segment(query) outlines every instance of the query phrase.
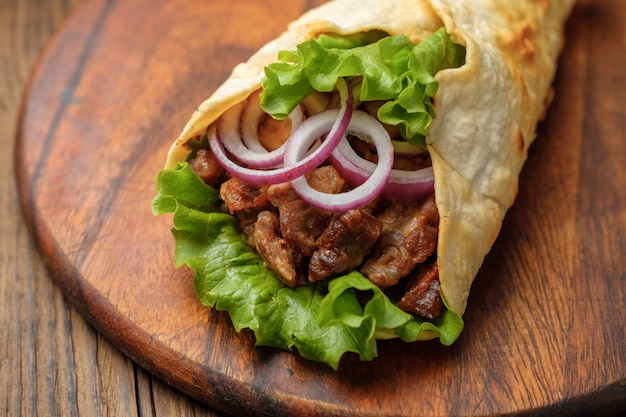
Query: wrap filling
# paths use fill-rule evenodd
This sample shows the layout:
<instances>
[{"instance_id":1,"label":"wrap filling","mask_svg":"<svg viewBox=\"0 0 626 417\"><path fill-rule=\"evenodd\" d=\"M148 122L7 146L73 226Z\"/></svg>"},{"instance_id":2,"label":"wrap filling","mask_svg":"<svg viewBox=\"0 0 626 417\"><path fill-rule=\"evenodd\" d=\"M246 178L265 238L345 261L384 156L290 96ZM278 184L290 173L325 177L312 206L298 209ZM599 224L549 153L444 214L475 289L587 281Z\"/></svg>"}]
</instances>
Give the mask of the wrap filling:
<instances>
[{"instance_id":1,"label":"wrap filling","mask_svg":"<svg viewBox=\"0 0 626 417\"><path fill-rule=\"evenodd\" d=\"M439 85L433 76L439 71L464 65L465 48L452 42L443 27L416 45L403 35L390 36L377 30L349 35L322 34L297 46L297 51L281 51L277 62L266 67L262 88L222 114L206 131L185 143L189 157L174 169L164 170L159 177L159 193L153 203L154 213L175 212L176 264L187 264L194 270L196 291L204 303L229 312L236 328L252 327L259 343L286 348L297 346L302 355L336 366L344 351L358 352L363 360L375 356L375 338L400 337L407 341L437 337L445 344L453 343L464 325L459 315L447 309L440 292L436 258L439 216L434 197L434 180L425 138L435 115L432 102Z\"/></svg>"}]
</instances>

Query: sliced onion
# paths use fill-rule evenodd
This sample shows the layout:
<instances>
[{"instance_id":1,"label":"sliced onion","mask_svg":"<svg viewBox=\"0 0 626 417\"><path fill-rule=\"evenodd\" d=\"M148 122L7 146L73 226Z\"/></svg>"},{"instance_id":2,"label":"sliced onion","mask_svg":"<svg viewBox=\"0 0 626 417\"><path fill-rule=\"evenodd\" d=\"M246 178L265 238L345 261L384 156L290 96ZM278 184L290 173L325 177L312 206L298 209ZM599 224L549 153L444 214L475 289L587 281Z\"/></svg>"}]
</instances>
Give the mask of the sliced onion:
<instances>
[{"instance_id":1,"label":"sliced onion","mask_svg":"<svg viewBox=\"0 0 626 417\"><path fill-rule=\"evenodd\" d=\"M389 178L393 165L394 153L390 138L388 133L376 118L363 111L355 111L347 129L347 133L368 137L375 146L379 157L379 162L370 173L369 177L356 187L348 192L336 194L323 193L312 188L308 183L305 177L294 179L291 183L294 190L304 201L328 211L341 212L364 206L374 200L382 191ZM293 154L285 152L285 164L297 161L302 151ZM343 136L341 143L348 140Z\"/></svg>"},{"instance_id":2,"label":"sliced onion","mask_svg":"<svg viewBox=\"0 0 626 417\"><path fill-rule=\"evenodd\" d=\"M255 93L245 104L239 103L228 110L217 120L217 134L223 143L224 147L242 163L252 168L266 169L279 167L282 163L286 142L280 147L270 152L258 140L258 127L265 114L260 106L259 94ZM289 115L293 131L302 124L303 113L301 107L297 106Z\"/></svg>"},{"instance_id":3,"label":"sliced onion","mask_svg":"<svg viewBox=\"0 0 626 417\"><path fill-rule=\"evenodd\" d=\"M406 170L392 169L388 180L381 192L381 196L388 198L408 199L417 198L422 198L434 192L434 179L432 167L427 167L422 169L411 171ZM360 157L354 150L346 138L343 138L331 156L331 160L333 165L344 178L354 185L359 185L364 183L373 173L378 165Z\"/></svg>"},{"instance_id":4,"label":"sliced onion","mask_svg":"<svg viewBox=\"0 0 626 417\"><path fill-rule=\"evenodd\" d=\"M258 140L258 127L266 114L263 110L260 103L260 91L257 91L249 96L242 112L240 123L241 136L244 144L249 149L255 152L263 154L269 153Z\"/></svg>"},{"instance_id":5,"label":"sliced onion","mask_svg":"<svg viewBox=\"0 0 626 417\"><path fill-rule=\"evenodd\" d=\"M239 126L243 105L243 103L238 103L222 114L216 123L216 134L218 134L226 149L233 155L239 155L250 151L249 150L242 141L239 130Z\"/></svg>"},{"instance_id":6,"label":"sliced onion","mask_svg":"<svg viewBox=\"0 0 626 417\"><path fill-rule=\"evenodd\" d=\"M335 110L328 110L308 118L294 131L286 143L284 158L285 162L283 167L265 170L244 167L233 161L225 151L220 134L214 126L210 127L207 133L209 145L215 157L225 170L231 174L252 185L266 185L287 182L302 176L318 166L328 158L343 136L352 116L352 97L344 82L337 85L342 96L342 108ZM327 138L316 148L305 156L313 143L328 132ZM297 158L288 158L288 155L297 155Z\"/></svg>"},{"instance_id":7,"label":"sliced onion","mask_svg":"<svg viewBox=\"0 0 626 417\"><path fill-rule=\"evenodd\" d=\"M380 195L389 198L421 198L435 191L432 167L411 171L393 169L394 153L394 144L384 126L374 117L363 111L353 111L353 98L344 80L340 79L337 85L341 100L341 109L327 110L310 117L297 126L302 117L301 110L293 112L292 123L296 126L283 146L272 152L267 151L258 140L258 126L263 115L256 93L245 106L240 104L228 110L207 132L209 145L216 158L226 171L252 185L266 185L291 182L294 191L304 200L313 205L328 211L340 212L364 206ZM356 187L346 193L330 194L317 191L308 184L305 175L329 158L343 177ZM347 132L368 141L375 146L379 162L375 164L360 157L352 148L347 138ZM406 145L399 153L415 154L423 151ZM231 158L230 153L238 161L249 166L243 166Z\"/></svg>"},{"instance_id":8,"label":"sliced onion","mask_svg":"<svg viewBox=\"0 0 626 417\"><path fill-rule=\"evenodd\" d=\"M432 167L427 167L422 169L413 171L399 170L393 170L389 181L380 195L387 198L406 199L416 199L423 198L435 192L433 171Z\"/></svg>"}]
</instances>

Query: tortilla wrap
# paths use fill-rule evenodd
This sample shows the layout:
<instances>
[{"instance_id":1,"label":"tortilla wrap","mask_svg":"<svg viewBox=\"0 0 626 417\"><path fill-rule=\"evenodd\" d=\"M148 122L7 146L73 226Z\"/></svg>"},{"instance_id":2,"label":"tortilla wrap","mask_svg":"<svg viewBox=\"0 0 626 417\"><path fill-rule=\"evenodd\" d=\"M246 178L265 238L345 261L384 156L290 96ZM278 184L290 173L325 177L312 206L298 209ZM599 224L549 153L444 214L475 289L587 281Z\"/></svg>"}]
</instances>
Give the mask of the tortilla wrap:
<instances>
[{"instance_id":1,"label":"tortilla wrap","mask_svg":"<svg viewBox=\"0 0 626 417\"><path fill-rule=\"evenodd\" d=\"M518 179L529 147L535 138L537 124L543 116L551 97L551 84L555 73L557 59L563 45L563 25L574 4L575 0L515 0L504 2L493 0L333 0L308 12L291 24L281 36L265 45L245 63L236 66L232 74L193 115L169 151L165 168L172 168L187 157L188 151L183 145L193 136L202 132L223 113L261 87L264 66L276 61L279 50L294 50L299 43L326 32L348 34L376 29L392 34L405 34L416 43L444 25L454 42L466 46L466 64L459 68L440 71L436 76L439 86L434 102L436 116L426 140L434 171L436 202L440 216L437 256L441 293L448 308L462 316L466 308L470 287L499 232L506 211L512 205L518 191Z\"/></svg>"}]
</instances>

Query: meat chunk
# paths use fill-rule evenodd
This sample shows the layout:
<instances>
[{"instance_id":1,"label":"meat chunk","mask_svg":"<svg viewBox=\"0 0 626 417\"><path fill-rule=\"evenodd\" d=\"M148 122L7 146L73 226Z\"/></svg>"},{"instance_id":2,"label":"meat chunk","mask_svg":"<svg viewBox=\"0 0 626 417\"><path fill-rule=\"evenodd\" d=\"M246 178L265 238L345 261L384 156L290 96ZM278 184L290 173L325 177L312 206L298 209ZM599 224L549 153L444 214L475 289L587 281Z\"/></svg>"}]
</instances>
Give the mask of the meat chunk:
<instances>
[{"instance_id":1,"label":"meat chunk","mask_svg":"<svg viewBox=\"0 0 626 417\"><path fill-rule=\"evenodd\" d=\"M311 256L316 247L315 242L326 227L331 217L332 213L314 207L304 201L299 197L288 183L284 183L270 186L268 190L268 198L272 205L279 209L280 230L283 237L290 246L299 252L299 256ZM325 193L338 193L343 187L345 183L334 168L329 165L312 171L307 177L311 187Z\"/></svg>"},{"instance_id":2,"label":"meat chunk","mask_svg":"<svg viewBox=\"0 0 626 417\"><path fill-rule=\"evenodd\" d=\"M254 225L254 232L253 236L256 249L259 254L282 282L291 287L298 285L298 276L291 249L282 238L278 235L279 225L279 221L275 214L267 211L260 212Z\"/></svg>"},{"instance_id":3,"label":"meat chunk","mask_svg":"<svg viewBox=\"0 0 626 417\"><path fill-rule=\"evenodd\" d=\"M306 175L307 180L312 188L320 192L331 194L335 194L341 192L345 185L345 180L341 177L336 169L332 165L327 165L313 170Z\"/></svg>"},{"instance_id":4,"label":"meat chunk","mask_svg":"<svg viewBox=\"0 0 626 417\"><path fill-rule=\"evenodd\" d=\"M233 177L221 184L220 191L220 197L224 202L230 214L234 214L238 219L240 226L248 238L247 242L250 246L255 247L254 239L253 235L254 231L254 224L257 219L257 215L268 207L267 192L267 186L258 186L250 185L235 177Z\"/></svg>"},{"instance_id":5,"label":"meat chunk","mask_svg":"<svg viewBox=\"0 0 626 417\"><path fill-rule=\"evenodd\" d=\"M382 230L382 223L362 208L345 212L333 218L329 225L316 241L317 248L311 258L308 270L308 279L312 282L324 279L342 272L353 269L362 263L364 258L376 241Z\"/></svg>"},{"instance_id":6,"label":"meat chunk","mask_svg":"<svg viewBox=\"0 0 626 417\"><path fill-rule=\"evenodd\" d=\"M385 200L377 207L378 217L383 224L383 230L386 231L401 224L408 215L419 208L422 203L421 201L407 200Z\"/></svg>"},{"instance_id":7,"label":"meat chunk","mask_svg":"<svg viewBox=\"0 0 626 417\"><path fill-rule=\"evenodd\" d=\"M433 194L423 200L416 202L406 202L398 200L393 200L388 208L379 217L385 226L370 256L367 257L360 270L364 275L381 288L387 288L398 283L400 279L406 276L419 264L424 263L436 249L439 218Z\"/></svg>"},{"instance_id":8,"label":"meat chunk","mask_svg":"<svg viewBox=\"0 0 626 417\"><path fill-rule=\"evenodd\" d=\"M440 284L438 270L436 262L428 264L422 264L409 281L407 285L407 290L405 294L398 303L398 307L407 312L414 313L429 319L433 319L439 316L442 308L443 304L440 294Z\"/></svg>"},{"instance_id":9,"label":"meat chunk","mask_svg":"<svg viewBox=\"0 0 626 417\"><path fill-rule=\"evenodd\" d=\"M188 161L189 165L192 169L204 182L213 187L216 187L224 179L225 173L224 169L221 166L210 151L206 149L201 149L197 151L196 156Z\"/></svg>"},{"instance_id":10,"label":"meat chunk","mask_svg":"<svg viewBox=\"0 0 626 417\"><path fill-rule=\"evenodd\" d=\"M265 208L268 204L267 193L267 186L257 186L248 184L236 177L232 177L221 185L220 190L220 197L226 204L231 214L244 210L259 209Z\"/></svg>"},{"instance_id":11,"label":"meat chunk","mask_svg":"<svg viewBox=\"0 0 626 417\"><path fill-rule=\"evenodd\" d=\"M286 183L284 184L272 185L268 190L269 199L274 206L278 208L281 234L291 247L298 251L300 256L310 256L313 252L315 248L315 241L325 228L332 214L328 212L320 210L308 204L299 198L290 185Z\"/></svg>"}]
</instances>

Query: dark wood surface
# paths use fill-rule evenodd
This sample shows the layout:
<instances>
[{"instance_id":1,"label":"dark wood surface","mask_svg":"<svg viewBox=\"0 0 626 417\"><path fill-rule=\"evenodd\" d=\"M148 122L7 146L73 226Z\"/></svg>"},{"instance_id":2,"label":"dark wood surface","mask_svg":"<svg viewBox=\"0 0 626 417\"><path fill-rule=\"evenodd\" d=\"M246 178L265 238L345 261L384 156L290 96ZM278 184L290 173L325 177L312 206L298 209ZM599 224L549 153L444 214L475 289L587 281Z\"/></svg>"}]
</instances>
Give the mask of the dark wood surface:
<instances>
[{"instance_id":1,"label":"dark wood surface","mask_svg":"<svg viewBox=\"0 0 626 417\"><path fill-rule=\"evenodd\" d=\"M92 327L64 297L60 286L54 284L26 228L17 194L14 160L15 136L21 97L40 52L62 20L82 4L83 0L0 0L0 416L82 417L107 416L140 417L177 416L216 417L222 414L173 388L135 364Z\"/></svg>"},{"instance_id":2,"label":"dark wood surface","mask_svg":"<svg viewBox=\"0 0 626 417\"><path fill-rule=\"evenodd\" d=\"M478 277L470 297L463 336L450 348L435 342L406 344L392 340L379 345L380 356L367 364L347 356L337 371L299 358L296 354L255 347L252 334L234 332L226 315L201 307L192 292L190 271L172 266L173 240L169 234L170 218L151 215L149 203L155 192L155 180L168 147L194 109L227 77L233 66L283 30L287 23L320 1L241 0L236 3L219 0L209 2L128 0L123 2L96 0L79 7L50 41L31 76L18 123L15 162L22 209L51 276L74 306L108 341L144 369L193 398L231 414L387 415L613 415L626 410L626 174L626 111L623 106L626 89L624 9L621 0L580 1L567 27L568 42L555 83L556 97L522 174L518 200L506 219L501 234Z\"/></svg>"}]
</instances>

